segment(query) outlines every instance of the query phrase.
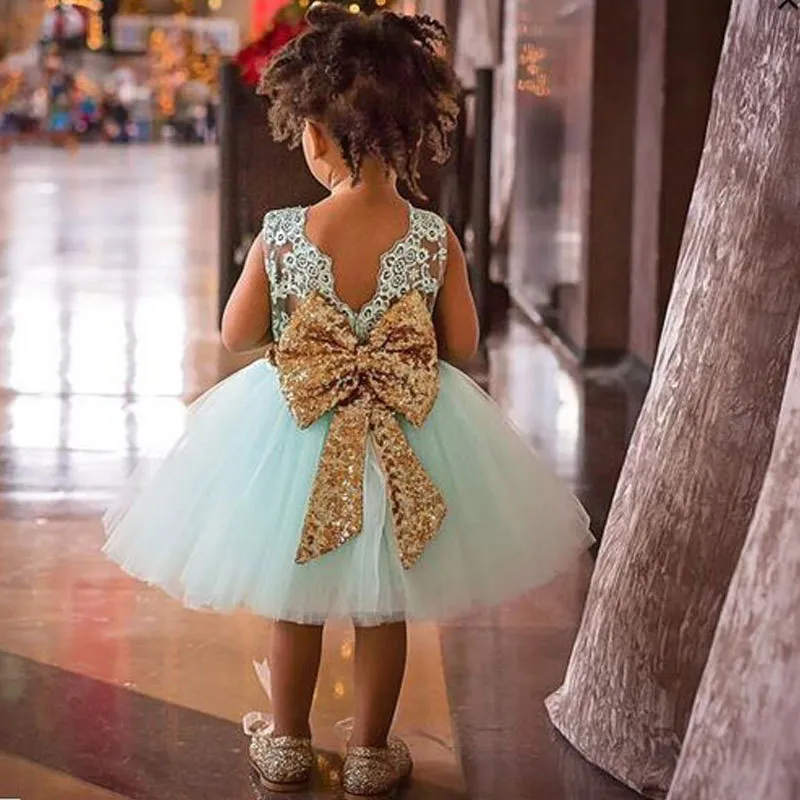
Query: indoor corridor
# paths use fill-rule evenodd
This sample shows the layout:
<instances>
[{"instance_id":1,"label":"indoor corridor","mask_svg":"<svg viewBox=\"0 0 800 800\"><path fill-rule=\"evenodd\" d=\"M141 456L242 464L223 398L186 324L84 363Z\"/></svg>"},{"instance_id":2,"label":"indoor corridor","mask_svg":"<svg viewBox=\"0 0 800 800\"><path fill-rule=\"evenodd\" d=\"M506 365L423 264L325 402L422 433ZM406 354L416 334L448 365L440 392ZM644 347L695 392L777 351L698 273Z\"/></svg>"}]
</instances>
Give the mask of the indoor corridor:
<instances>
[{"instance_id":1,"label":"indoor corridor","mask_svg":"<svg viewBox=\"0 0 800 800\"><path fill-rule=\"evenodd\" d=\"M241 718L248 710L270 710L253 665L263 658L270 624L242 613L229 617L189 611L157 590L141 586L103 558L100 515L133 469L161 456L182 431L187 403L245 362L222 352L216 331L217 175L214 149L146 146L63 151L21 147L0 158L0 389L0 503L0 797L28 800L209 800L265 797L250 781ZM572 571L520 601L441 627L413 626L409 669L396 727L412 746L417 763L416 778L403 796L413 800L618 800L635 796L585 762L549 725L542 701L561 679L580 615L592 560L588 553ZM611 373L583 379L523 322L513 317L490 344L489 388L521 431L580 496L600 530L641 396ZM327 632L325 658L313 717L320 757L313 797L334 797L350 708L352 643L350 630L335 626Z\"/></svg>"}]
</instances>

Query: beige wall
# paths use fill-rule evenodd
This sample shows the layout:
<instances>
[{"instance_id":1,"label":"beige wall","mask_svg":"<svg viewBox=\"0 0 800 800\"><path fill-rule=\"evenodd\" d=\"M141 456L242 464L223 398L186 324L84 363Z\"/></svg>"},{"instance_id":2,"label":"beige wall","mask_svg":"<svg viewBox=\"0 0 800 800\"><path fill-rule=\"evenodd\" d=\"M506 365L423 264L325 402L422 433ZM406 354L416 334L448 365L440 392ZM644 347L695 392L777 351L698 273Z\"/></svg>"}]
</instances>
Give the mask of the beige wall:
<instances>
[{"instance_id":1,"label":"beige wall","mask_svg":"<svg viewBox=\"0 0 800 800\"><path fill-rule=\"evenodd\" d=\"M446 20L446 0L419 0L416 4L416 9L417 13L426 14L430 15L443 22Z\"/></svg>"},{"instance_id":2,"label":"beige wall","mask_svg":"<svg viewBox=\"0 0 800 800\"><path fill-rule=\"evenodd\" d=\"M219 10L211 11L211 16L217 17L230 18L236 20L239 24L243 42L249 41L252 33L250 29L252 0L221 0L221 6Z\"/></svg>"},{"instance_id":3,"label":"beige wall","mask_svg":"<svg viewBox=\"0 0 800 800\"><path fill-rule=\"evenodd\" d=\"M44 6L44 0L0 0L0 39L8 43L10 52L17 52L25 50L33 44L38 38Z\"/></svg>"}]
</instances>

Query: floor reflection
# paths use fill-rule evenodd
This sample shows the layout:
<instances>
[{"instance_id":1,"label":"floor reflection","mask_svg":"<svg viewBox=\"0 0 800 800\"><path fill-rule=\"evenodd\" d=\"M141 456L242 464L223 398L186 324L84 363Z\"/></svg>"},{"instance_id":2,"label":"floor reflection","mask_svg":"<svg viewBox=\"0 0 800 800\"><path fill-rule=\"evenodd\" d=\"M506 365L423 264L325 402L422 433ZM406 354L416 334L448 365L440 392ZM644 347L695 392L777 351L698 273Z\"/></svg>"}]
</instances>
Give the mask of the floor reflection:
<instances>
[{"instance_id":1,"label":"floor reflection","mask_svg":"<svg viewBox=\"0 0 800 800\"><path fill-rule=\"evenodd\" d=\"M512 311L508 321L491 337L489 386L494 397L501 403L520 432L572 489L590 513L595 534L601 535L628 443L646 392L646 386L624 369L600 369L585 373L578 369L560 347L553 347L538 333L521 312Z\"/></svg>"},{"instance_id":2,"label":"floor reflection","mask_svg":"<svg viewBox=\"0 0 800 800\"><path fill-rule=\"evenodd\" d=\"M441 627L445 671L466 783L472 799L523 798L534 800L631 800L637 795L586 762L550 725L543 700L560 685L580 619L593 562L589 553L571 569L550 584L516 601ZM490 388L521 432L576 494L590 513L595 534L601 535L634 422L644 399L645 387L619 371L580 372L545 341L519 312L514 312L490 343Z\"/></svg>"},{"instance_id":3,"label":"floor reflection","mask_svg":"<svg viewBox=\"0 0 800 800\"><path fill-rule=\"evenodd\" d=\"M0 195L0 300L3 346L0 350L0 384L6 397L0 408L1 499L8 514L23 516L30 507L70 514L97 514L141 455L162 453L182 430L186 398L194 398L238 362L219 354L213 312L214 269L216 249L216 164L213 150L182 151L150 147L118 150L82 150L76 154L38 149L18 150L0 160L0 183L9 188Z\"/></svg>"}]
</instances>

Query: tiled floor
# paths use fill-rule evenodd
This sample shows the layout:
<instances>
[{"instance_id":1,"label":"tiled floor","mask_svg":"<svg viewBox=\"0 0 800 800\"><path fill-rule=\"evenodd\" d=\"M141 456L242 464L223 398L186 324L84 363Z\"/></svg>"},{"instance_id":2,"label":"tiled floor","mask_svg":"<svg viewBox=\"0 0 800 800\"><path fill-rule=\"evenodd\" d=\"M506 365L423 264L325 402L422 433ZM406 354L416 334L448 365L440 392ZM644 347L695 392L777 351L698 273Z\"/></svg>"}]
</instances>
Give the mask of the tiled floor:
<instances>
[{"instance_id":1,"label":"tiled floor","mask_svg":"<svg viewBox=\"0 0 800 800\"><path fill-rule=\"evenodd\" d=\"M0 157L0 725L0 797L165 800L257 797L247 772L239 722L243 711L267 705L251 663L262 656L270 625L242 614L224 618L187 611L155 590L140 587L101 558L99 513L137 463L163 453L183 426L185 403L243 363L221 352L215 332L216 166L212 150L152 148L64 151L21 149ZM410 661L398 722L415 750L419 769L407 798L499 800L618 800L632 795L582 761L548 726L541 700L559 683L579 615L592 560L588 557L544 590L506 606L442 628L415 626ZM597 523L602 524L639 396L608 374L587 382L570 373L524 323L514 318L492 345L490 386L513 420L584 500ZM314 722L322 752L316 797L332 797L342 736L335 725L349 715L351 635L345 627L329 630Z\"/></svg>"}]
</instances>

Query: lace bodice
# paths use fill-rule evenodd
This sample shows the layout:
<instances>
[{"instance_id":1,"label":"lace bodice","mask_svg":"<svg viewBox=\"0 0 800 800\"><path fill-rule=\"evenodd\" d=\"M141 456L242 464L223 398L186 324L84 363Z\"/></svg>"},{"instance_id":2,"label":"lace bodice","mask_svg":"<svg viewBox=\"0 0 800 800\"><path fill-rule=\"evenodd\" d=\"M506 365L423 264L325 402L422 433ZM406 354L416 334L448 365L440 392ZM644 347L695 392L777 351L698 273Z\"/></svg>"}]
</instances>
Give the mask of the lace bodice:
<instances>
[{"instance_id":1,"label":"lace bodice","mask_svg":"<svg viewBox=\"0 0 800 800\"><path fill-rule=\"evenodd\" d=\"M435 214L409 206L409 227L407 233L381 256L375 295L358 311L354 311L336 295L332 260L305 236L307 209L299 207L271 211L265 216L263 232L266 268L270 285L273 340L278 342L293 311L302 300L316 291L347 315L356 334L361 338L366 337L374 325L396 300L414 290L420 291L426 297L431 313L443 279L447 256L447 229L443 220Z\"/></svg>"}]
</instances>

